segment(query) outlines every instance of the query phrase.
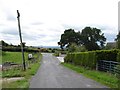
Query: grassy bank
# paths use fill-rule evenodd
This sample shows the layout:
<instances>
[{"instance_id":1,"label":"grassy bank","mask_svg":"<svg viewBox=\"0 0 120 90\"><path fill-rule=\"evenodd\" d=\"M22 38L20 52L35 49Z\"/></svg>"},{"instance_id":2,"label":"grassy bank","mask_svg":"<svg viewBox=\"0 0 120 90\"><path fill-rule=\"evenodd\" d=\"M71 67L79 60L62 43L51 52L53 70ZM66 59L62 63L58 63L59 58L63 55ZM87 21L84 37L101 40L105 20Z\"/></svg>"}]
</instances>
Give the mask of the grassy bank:
<instances>
[{"instance_id":1,"label":"grassy bank","mask_svg":"<svg viewBox=\"0 0 120 90\"><path fill-rule=\"evenodd\" d=\"M2 88L16 88L16 89L17 90L17 88L27 88L29 87L29 82L32 76L35 75L40 65L40 60L42 59L42 55L40 53L37 53L33 54L36 59L36 62L32 63L29 64L29 66L26 71L24 71L21 69L17 69L15 68L10 70L4 71L2 73L2 77L5 78L9 78L20 77L24 77L24 79L10 82L6 82L6 81L2 83ZM9 60L13 60L14 59L15 61L15 58L17 63L21 63L21 58L17 58L20 56L20 52L7 52L5 56L3 56L4 58L2 59L6 61L6 59L7 61L9 57ZM26 59L28 54L28 53L25 53L25 54ZM14 55L14 58L11 56ZM9 54L10 56L11 57L8 56ZM27 58L26 60L27 63Z\"/></svg>"},{"instance_id":2,"label":"grassy bank","mask_svg":"<svg viewBox=\"0 0 120 90\"><path fill-rule=\"evenodd\" d=\"M102 84L103 84L111 88L117 88L118 86L118 80L115 75L109 74L110 73L101 72L93 70L89 70L82 67L73 65L68 63L62 63L63 66L64 64L64 66L69 68L83 75L96 81L101 83Z\"/></svg>"}]
</instances>

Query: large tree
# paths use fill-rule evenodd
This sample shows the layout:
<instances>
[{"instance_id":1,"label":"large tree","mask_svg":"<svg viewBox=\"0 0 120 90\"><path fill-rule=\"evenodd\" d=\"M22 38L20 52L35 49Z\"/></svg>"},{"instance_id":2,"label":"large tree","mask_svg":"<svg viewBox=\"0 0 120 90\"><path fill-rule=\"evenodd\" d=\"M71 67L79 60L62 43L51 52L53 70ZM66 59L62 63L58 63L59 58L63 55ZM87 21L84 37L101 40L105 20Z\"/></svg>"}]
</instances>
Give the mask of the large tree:
<instances>
[{"instance_id":1,"label":"large tree","mask_svg":"<svg viewBox=\"0 0 120 90\"><path fill-rule=\"evenodd\" d=\"M116 39L115 39L117 43L117 48L120 49L120 30L119 32Z\"/></svg>"},{"instance_id":2,"label":"large tree","mask_svg":"<svg viewBox=\"0 0 120 90\"><path fill-rule=\"evenodd\" d=\"M61 35L60 43L59 41L58 43L63 50L63 48L65 45L68 47L73 43L80 44L80 33L78 31L77 33L73 30L75 29L69 29L67 30L64 31L64 34Z\"/></svg>"},{"instance_id":3,"label":"large tree","mask_svg":"<svg viewBox=\"0 0 120 90\"><path fill-rule=\"evenodd\" d=\"M2 40L1 39L0 44L3 46L9 46L9 44Z\"/></svg>"},{"instance_id":4,"label":"large tree","mask_svg":"<svg viewBox=\"0 0 120 90\"><path fill-rule=\"evenodd\" d=\"M86 27L82 30L81 34L83 46L84 44L85 46L88 50L96 50L100 49L104 46L106 39L104 35L101 31L100 29L88 27Z\"/></svg>"},{"instance_id":5,"label":"large tree","mask_svg":"<svg viewBox=\"0 0 120 90\"><path fill-rule=\"evenodd\" d=\"M75 32L74 29L69 29L64 31L64 34L61 35L60 43L59 41L58 43L63 50L64 45L65 46L69 47L72 43L76 43L78 45L84 45L85 46L87 50L97 50L102 48L103 47L106 40L106 38L105 38L103 33L101 33L101 30L96 28L86 27L82 30L81 34L80 32Z\"/></svg>"}]
</instances>

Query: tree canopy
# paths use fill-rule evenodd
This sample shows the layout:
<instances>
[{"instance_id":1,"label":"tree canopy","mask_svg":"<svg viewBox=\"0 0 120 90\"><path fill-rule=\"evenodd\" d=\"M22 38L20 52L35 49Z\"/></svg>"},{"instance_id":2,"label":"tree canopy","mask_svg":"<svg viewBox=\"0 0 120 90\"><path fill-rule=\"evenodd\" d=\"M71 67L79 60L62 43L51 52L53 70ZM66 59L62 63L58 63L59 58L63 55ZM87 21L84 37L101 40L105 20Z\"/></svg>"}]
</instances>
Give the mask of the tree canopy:
<instances>
[{"instance_id":1,"label":"tree canopy","mask_svg":"<svg viewBox=\"0 0 120 90\"><path fill-rule=\"evenodd\" d=\"M117 41L117 48L120 49L120 30L119 32L116 39L114 40Z\"/></svg>"},{"instance_id":2,"label":"tree canopy","mask_svg":"<svg viewBox=\"0 0 120 90\"><path fill-rule=\"evenodd\" d=\"M64 31L64 32L61 36L60 42L57 43L59 44L62 50L64 46L69 47L72 43L76 43L78 45L84 45L85 46L87 50L97 50L102 48L103 47L106 40L106 38L105 38L103 33L101 33L101 30L96 28L86 27L80 32L81 31L75 32L74 29L69 29Z\"/></svg>"},{"instance_id":3,"label":"tree canopy","mask_svg":"<svg viewBox=\"0 0 120 90\"><path fill-rule=\"evenodd\" d=\"M101 33L101 30L96 28L86 27L82 30L81 34L82 40L82 41L85 46L88 50L96 50L100 49L104 46L106 39L103 33Z\"/></svg>"},{"instance_id":4,"label":"tree canopy","mask_svg":"<svg viewBox=\"0 0 120 90\"><path fill-rule=\"evenodd\" d=\"M64 45L65 47L65 44L68 48L72 43L80 44L79 40L80 42L79 38L80 40L80 33L79 32L75 32L74 29L67 29L69 30L65 30L64 32L65 33L61 35L60 43L59 41L58 43L63 50Z\"/></svg>"}]
</instances>

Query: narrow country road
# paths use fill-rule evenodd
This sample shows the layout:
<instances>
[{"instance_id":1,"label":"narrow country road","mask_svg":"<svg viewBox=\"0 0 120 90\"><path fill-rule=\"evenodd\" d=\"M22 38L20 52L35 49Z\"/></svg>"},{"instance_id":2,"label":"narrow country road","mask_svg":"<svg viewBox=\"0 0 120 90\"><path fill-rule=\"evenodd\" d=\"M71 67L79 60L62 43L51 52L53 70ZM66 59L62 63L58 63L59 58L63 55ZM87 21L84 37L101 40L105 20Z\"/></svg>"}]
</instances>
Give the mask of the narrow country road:
<instances>
[{"instance_id":1,"label":"narrow country road","mask_svg":"<svg viewBox=\"0 0 120 90\"><path fill-rule=\"evenodd\" d=\"M51 55L53 54L43 53L43 60L42 58L40 69L39 67L38 71L35 76L31 79L30 83L30 87L28 88L107 88L107 87L100 84L96 82L81 75L61 65L60 66L60 61L55 57Z\"/></svg>"}]
</instances>

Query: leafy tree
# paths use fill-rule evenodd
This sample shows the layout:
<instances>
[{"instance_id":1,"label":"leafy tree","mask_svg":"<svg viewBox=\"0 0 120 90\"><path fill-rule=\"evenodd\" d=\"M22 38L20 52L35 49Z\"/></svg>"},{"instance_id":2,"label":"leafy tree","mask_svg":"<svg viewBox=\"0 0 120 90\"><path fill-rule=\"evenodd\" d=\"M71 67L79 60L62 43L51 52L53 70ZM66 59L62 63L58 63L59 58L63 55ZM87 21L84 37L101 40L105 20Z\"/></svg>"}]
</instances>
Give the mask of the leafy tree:
<instances>
[{"instance_id":1,"label":"leafy tree","mask_svg":"<svg viewBox=\"0 0 120 90\"><path fill-rule=\"evenodd\" d=\"M114 40L117 41L117 48L120 49L120 30L119 32L116 39Z\"/></svg>"},{"instance_id":2,"label":"leafy tree","mask_svg":"<svg viewBox=\"0 0 120 90\"><path fill-rule=\"evenodd\" d=\"M9 44L2 40L1 39L0 44L3 46L9 46Z\"/></svg>"},{"instance_id":3,"label":"leafy tree","mask_svg":"<svg viewBox=\"0 0 120 90\"><path fill-rule=\"evenodd\" d=\"M83 52L87 51L84 45L77 45L76 43L72 43L68 48L68 52Z\"/></svg>"},{"instance_id":4,"label":"leafy tree","mask_svg":"<svg viewBox=\"0 0 120 90\"><path fill-rule=\"evenodd\" d=\"M68 52L77 52L78 50L78 46L74 43L72 43L68 48Z\"/></svg>"},{"instance_id":5,"label":"leafy tree","mask_svg":"<svg viewBox=\"0 0 120 90\"><path fill-rule=\"evenodd\" d=\"M82 30L81 34L80 32L75 32L74 29L69 29L64 31L64 35L63 33L61 36L60 42L58 42L58 46L59 44L62 50L64 46L69 47L72 43L76 43L74 44L81 46L85 46L84 50L85 49L86 49L90 51L91 50L95 50L102 49L104 46L106 39L107 38L105 38L103 33L101 33L101 30L96 28L86 27Z\"/></svg>"},{"instance_id":6,"label":"leafy tree","mask_svg":"<svg viewBox=\"0 0 120 90\"><path fill-rule=\"evenodd\" d=\"M97 50L103 48L104 44L105 44L106 38L105 38L103 33L101 33L101 30L96 28L86 27L82 30L81 34L82 40L83 45L85 45L86 49L91 50Z\"/></svg>"},{"instance_id":7,"label":"leafy tree","mask_svg":"<svg viewBox=\"0 0 120 90\"><path fill-rule=\"evenodd\" d=\"M80 33L78 31L77 33L73 30L75 29L69 29L67 30L64 31L64 34L61 35L61 38L59 43L58 41L58 46L59 44L62 49L64 49L62 48L66 45L68 47L73 43L80 44Z\"/></svg>"}]
</instances>

